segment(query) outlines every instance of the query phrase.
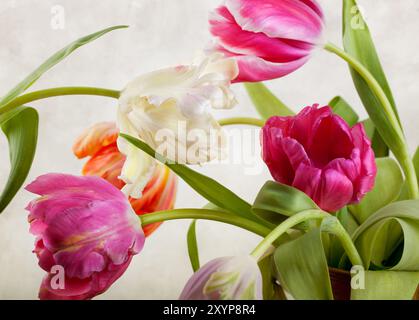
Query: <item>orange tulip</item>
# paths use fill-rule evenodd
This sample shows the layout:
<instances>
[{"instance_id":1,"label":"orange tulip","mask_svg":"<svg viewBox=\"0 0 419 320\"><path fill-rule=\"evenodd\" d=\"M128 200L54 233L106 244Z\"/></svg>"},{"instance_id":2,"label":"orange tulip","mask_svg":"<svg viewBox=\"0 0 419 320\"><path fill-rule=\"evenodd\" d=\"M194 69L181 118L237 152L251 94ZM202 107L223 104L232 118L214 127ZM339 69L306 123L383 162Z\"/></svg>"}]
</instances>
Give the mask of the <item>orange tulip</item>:
<instances>
[{"instance_id":1,"label":"orange tulip","mask_svg":"<svg viewBox=\"0 0 419 320\"><path fill-rule=\"evenodd\" d=\"M82 174L86 176L98 176L103 178L121 190L125 184L119 177L126 157L120 153L117 146L118 130L115 124L111 122L102 122L94 125L83 132L76 141L73 147L73 152L79 159L91 157L83 167ZM157 165L151 177L143 191L141 199L129 198L131 205L136 213L140 215L157 211L168 210L173 209L176 196L177 186L177 177L165 166L161 165ZM155 223L144 227L144 232L147 237L162 223Z\"/></svg>"}]
</instances>

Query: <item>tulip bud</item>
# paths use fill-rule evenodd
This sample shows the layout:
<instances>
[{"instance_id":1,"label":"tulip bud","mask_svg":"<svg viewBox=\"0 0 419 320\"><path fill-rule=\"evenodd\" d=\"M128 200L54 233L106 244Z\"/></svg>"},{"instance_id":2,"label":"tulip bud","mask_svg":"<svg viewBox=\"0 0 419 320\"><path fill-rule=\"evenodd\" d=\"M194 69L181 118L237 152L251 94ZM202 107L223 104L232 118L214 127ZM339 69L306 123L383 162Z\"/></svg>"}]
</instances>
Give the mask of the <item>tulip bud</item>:
<instances>
[{"instance_id":1,"label":"tulip bud","mask_svg":"<svg viewBox=\"0 0 419 320\"><path fill-rule=\"evenodd\" d=\"M29 214L30 230L37 238L34 252L38 255L40 267L48 273L41 285L39 295L40 299L71 299L76 300L89 299L107 290L125 271L134 255L142 250L145 239L140 221L133 211L130 204L123 193L105 180L97 177L80 177L63 174L48 174L39 177L25 189L40 196L28 205ZM54 281L55 270L62 270L63 282L59 287L54 286Z\"/></svg>"},{"instance_id":2,"label":"tulip bud","mask_svg":"<svg viewBox=\"0 0 419 320\"><path fill-rule=\"evenodd\" d=\"M320 108L315 104L313 107L306 107L297 115L293 117L271 117L266 123L262 131L262 155L274 179L278 182L292 186L304 192L314 200L320 208L326 211L334 212L351 203L358 203L365 194L373 188L377 169L371 143L364 130L363 124L360 123L351 128L342 118L332 113L331 108L327 106Z\"/></svg>"},{"instance_id":3,"label":"tulip bud","mask_svg":"<svg viewBox=\"0 0 419 320\"><path fill-rule=\"evenodd\" d=\"M220 6L210 17L210 30L217 40L214 50L224 53L225 57L235 57L238 61L240 73L234 82L255 82L268 80L284 76L299 68L307 61L312 50L319 43L323 28L323 15L320 5L314 0L226 0L224 5Z\"/></svg>"},{"instance_id":4,"label":"tulip bud","mask_svg":"<svg viewBox=\"0 0 419 320\"><path fill-rule=\"evenodd\" d=\"M224 257L215 259L209 262L198 270L190 279L187 283L179 299L184 300L262 300L262 276L256 260L250 256L244 256L242 257Z\"/></svg>"}]
</instances>

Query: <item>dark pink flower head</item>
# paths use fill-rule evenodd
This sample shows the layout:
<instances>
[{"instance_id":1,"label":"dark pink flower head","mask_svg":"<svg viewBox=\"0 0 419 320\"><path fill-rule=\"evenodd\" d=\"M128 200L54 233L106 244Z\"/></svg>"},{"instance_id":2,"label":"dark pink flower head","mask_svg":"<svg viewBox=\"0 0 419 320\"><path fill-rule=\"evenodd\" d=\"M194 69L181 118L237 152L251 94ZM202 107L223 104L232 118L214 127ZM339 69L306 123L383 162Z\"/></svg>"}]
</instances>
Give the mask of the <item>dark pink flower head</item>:
<instances>
[{"instance_id":1,"label":"dark pink flower head","mask_svg":"<svg viewBox=\"0 0 419 320\"><path fill-rule=\"evenodd\" d=\"M81 177L63 174L47 174L39 177L25 189L41 196L28 204L30 230L37 238L34 252L38 255L40 267L48 273L41 285L39 295L40 299L89 299L107 290L125 271L134 255L140 252L144 244L145 237L138 218L133 211L129 202L122 192L104 179L96 177ZM62 269L65 275L64 283L57 285L54 281L54 276L58 275L57 267Z\"/></svg>"},{"instance_id":2,"label":"dark pink flower head","mask_svg":"<svg viewBox=\"0 0 419 320\"><path fill-rule=\"evenodd\" d=\"M240 73L235 82L257 82L282 77L292 72L300 67L307 61L312 50L320 41L323 28L323 15L321 7L315 0L226 0L210 17L210 31L217 38L216 49L230 57L236 57L239 65Z\"/></svg>"},{"instance_id":3,"label":"dark pink flower head","mask_svg":"<svg viewBox=\"0 0 419 320\"><path fill-rule=\"evenodd\" d=\"M332 113L331 108L327 106L320 108L315 105L303 109L299 114L293 117L271 117L266 123L262 131L262 150L263 158L269 169L274 179L278 182L295 187L304 192L309 196L324 210L331 212L336 211L350 203L357 203L373 187L376 174L376 167L374 155L369 139L366 135L362 124L358 124L351 128L342 118Z\"/></svg>"}]
</instances>

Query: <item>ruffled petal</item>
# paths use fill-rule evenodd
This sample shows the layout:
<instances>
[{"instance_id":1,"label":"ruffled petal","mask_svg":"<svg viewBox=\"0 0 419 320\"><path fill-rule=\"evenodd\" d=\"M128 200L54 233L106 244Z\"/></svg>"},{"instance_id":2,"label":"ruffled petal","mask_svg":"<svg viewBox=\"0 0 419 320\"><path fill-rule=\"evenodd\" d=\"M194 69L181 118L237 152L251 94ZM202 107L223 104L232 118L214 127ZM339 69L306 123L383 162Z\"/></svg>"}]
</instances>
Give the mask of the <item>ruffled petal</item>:
<instances>
[{"instance_id":1,"label":"ruffled petal","mask_svg":"<svg viewBox=\"0 0 419 320\"><path fill-rule=\"evenodd\" d=\"M119 189L121 189L125 184L119 177L126 158L123 154L120 153L116 143L108 146L101 149L84 165L82 173L86 176L97 176L102 178L109 182L113 185Z\"/></svg>"},{"instance_id":2,"label":"ruffled petal","mask_svg":"<svg viewBox=\"0 0 419 320\"><path fill-rule=\"evenodd\" d=\"M78 137L73 147L73 153L79 158L83 158L88 156L92 156L104 147L108 146L115 143L118 137L118 130L114 122L102 122L98 123L87 129Z\"/></svg>"},{"instance_id":3,"label":"ruffled petal","mask_svg":"<svg viewBox=\"0 0 419 320\"><path fill-rule=\"evenodd\" d=\"M219 45L216 50L223 53L226 57L235 57L237 61L240 71L238 76L232 81L233 83L246 82L258 82L282 77L298 69L308 61L309 56L303 57L297 60L291 61L292 62L278 63L270 62L256 56L238 55Z\"/></svg>"},{"instance_id":4,"label":"ruffled petal","mask_svg":"<svg viewBox=\"0 0 419 320\"><path fill-rule=\"evenodd\" d=\"M256 33L242 30L226 7L222 6L210 17L210 32L219 39L220 45L231 52L241 56L256 56L269 62L280 63L292 62L308 55L312 49L312 45L305 43L294 43L289 40L283 40L276 38L270 38L266 35L262 33Z\"/></svg>"},{"instance_id":5,"label":"ruffled petal","mask_svg":"<svg viewBox=\"0 0 419 320\"><path fill-rule=\"evenodd\" d=\"M272 38L284 38L302 41L315 44L318 40L323 28L323 14L319 15L321 12L320 6L315 1L283 0L226 0L226 6L242 29L253 32L261 32Z\"/></svg>"},{"instance_id":6,"label":"ruffled petal","mask_svg":"<svg viewBox=\"0 0 419 320\"><path fill-rule=\"evenodd\" d=\"M360 159L361 169L360 177L356 184L357 188L353 200L355 202L359 202L363 196L373 188L377 172L377 170L374 153L371 147L371 142L368 138L365 132L364 127L362 123L361 123L354 126L351 131L353 136L354 144L359 150L361 161Z\"/></svg>"}]
</instances>

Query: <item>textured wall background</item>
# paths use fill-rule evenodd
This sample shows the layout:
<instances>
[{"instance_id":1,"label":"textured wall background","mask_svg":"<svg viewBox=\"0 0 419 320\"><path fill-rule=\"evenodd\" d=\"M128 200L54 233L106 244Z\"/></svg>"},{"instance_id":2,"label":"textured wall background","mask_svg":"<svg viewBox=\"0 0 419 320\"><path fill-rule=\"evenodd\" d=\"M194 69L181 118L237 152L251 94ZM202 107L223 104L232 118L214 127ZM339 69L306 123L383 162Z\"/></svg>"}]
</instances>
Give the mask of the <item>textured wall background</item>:
<instances>
[{"instance_id":1,"label":"textured wall background","mask_svg":"<svg viewBox=\"0 0 419 320\"><path fill-rule=\"evenodd\" d=\"M210 39L207 29L207 16L209 11L219 4L219 0L76 0L1 0L0 5L0 92L5 92L41 63L49 55L78 37L111 25L129 24L131 29L114 32L78 51L43 77L32 89L38 89L59 86L81 85L120 89L135 76L164 66L188 62ZM359 0L365 12L386 72L393 89L411 149L417 148L419 133L418 118L419 82L419 37L419 3L414 0L393 1L389 0L375 1ZM185 236L189 222L177 221L164 224L147 242L144 251L136 257L126 273L102 298L141 299L176 298L191 273L187 255ZM39 109L41 119L38 151L28 181L43 173L54 172L79 173L83 163L75 159L71 152L72 141L86 127L98 121L115 119L115 100L92 97L64 97L31 104ZM24 207L32 197L28 192L21 191L0 218L0 299L35 299L43 273L37 265L36 258L31 252L34 240L29 233ZM344 63L328 53L318 51L307 65L288 77L273 81L268 84L285 102L297 110L306 105L314 103L326 104L334 95L340 94L357 109L360 115L365 116ZM199 222L198 229L202 263L221 255L245 254L255 246L259 238L236 228L212 222ZM270 176L259 160L257 164L263 170L259 175L248 176L240 164L210 165L199 170L217 179L247 200L252 201L257 191ZM340 44L340 28L341 1L321 0L327 19L327 38ZM206 202L181 181L176 207L200 207ZM242 87L234 87L240 104L234 110L216 114L220 117L240 115L256 115ZM4 185L9 170L6 140L0 135L0 186ZM51 22L55 8L64 8L65 24L63 29L52 29ZM234 153L240 152L239 145L232 145Z\"/></svg>"}]
</instances>

